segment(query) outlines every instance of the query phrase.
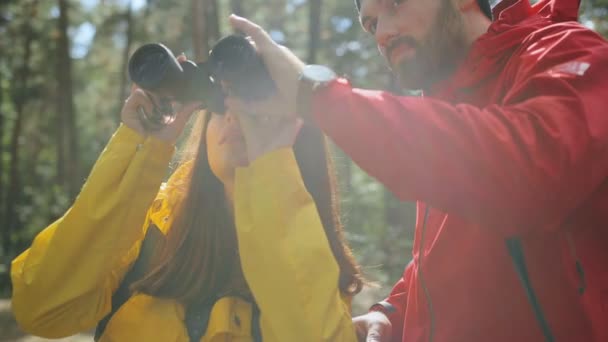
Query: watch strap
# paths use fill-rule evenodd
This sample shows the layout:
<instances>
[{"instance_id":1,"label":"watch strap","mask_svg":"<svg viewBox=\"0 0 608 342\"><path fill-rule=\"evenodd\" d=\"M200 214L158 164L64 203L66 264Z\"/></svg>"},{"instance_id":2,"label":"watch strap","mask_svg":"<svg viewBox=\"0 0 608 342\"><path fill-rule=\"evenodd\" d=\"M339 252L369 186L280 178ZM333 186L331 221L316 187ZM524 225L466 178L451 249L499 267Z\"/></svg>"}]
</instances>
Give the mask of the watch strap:
<instances>
[{"instance_id":1,"label":"watch strap","mask_svg":"<svg viewBox=\"0 0 608 342\"><path fill-rule=\"evenodd\" d=\"M390 303L386 301L381 301L379 302L374 304L370 307L369 311L379 311L384 313L388 315L389 314L396 312L396 308Z\"/></svg>"}]
</instances>

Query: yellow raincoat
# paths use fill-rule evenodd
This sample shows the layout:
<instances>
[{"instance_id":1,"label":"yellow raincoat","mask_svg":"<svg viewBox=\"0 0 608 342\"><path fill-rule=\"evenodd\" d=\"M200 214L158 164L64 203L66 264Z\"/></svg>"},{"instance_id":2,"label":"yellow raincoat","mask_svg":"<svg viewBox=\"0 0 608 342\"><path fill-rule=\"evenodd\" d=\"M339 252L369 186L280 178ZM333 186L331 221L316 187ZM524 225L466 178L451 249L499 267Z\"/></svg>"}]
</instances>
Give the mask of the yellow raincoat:
<instances>
[{"instance_id":1,"label":"yellow raincoat","mask_svg":"<svg viewBox=\"0 0 608 342\"><path fill-rule=\"evenodd\" d=\"M165 234L171 220L169 201L181 195L168 193L161 185L174 150L173 146L151 137L143 137L123 124L114 135L96 163L78 198L65 215L38 234L31 247L13 261L11 275L14 289L12 299L13 311L22 328L33 334L51 338L63 337L92 329L111 309L111 296L137 257L147 227L154 222ZM287 342L304 341L356 341L354 329L351 323L349 298L343 297L338 287L339 269L331 251L314 203L304 186L292 150L282 149L263 156L246 168L236 169L235 211L237 232L243 271L261 312L260 321L263 340ZM135 294L113 315L100 341L167 341L188 342L189 338L184 322L184 307L176 301ZM214 305L203 342L250 341L252 308L248 302L234 297L224 297ZM170 181L180 176L177 171Z\"/></svg>"}]
</instances>

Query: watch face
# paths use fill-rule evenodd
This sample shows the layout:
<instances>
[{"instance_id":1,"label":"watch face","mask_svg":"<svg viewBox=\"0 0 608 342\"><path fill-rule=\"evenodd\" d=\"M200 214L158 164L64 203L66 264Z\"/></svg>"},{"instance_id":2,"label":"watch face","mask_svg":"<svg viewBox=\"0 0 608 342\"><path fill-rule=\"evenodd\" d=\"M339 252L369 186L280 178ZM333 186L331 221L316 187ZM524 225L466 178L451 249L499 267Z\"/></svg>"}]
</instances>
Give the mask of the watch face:
<instances>
[{"instance_id":1,"label":"watch face","mask_svg":"<svg viewBox=\"0 0 608 342\"><path fill-rule=\"evenodd\" d=\"M321 65L308 65L302 70L302 75L306 78L315 82L319 82L323 83L331 81L337 77L336 73L331 69L325 66Z\"/></svg>"}]
</instances>

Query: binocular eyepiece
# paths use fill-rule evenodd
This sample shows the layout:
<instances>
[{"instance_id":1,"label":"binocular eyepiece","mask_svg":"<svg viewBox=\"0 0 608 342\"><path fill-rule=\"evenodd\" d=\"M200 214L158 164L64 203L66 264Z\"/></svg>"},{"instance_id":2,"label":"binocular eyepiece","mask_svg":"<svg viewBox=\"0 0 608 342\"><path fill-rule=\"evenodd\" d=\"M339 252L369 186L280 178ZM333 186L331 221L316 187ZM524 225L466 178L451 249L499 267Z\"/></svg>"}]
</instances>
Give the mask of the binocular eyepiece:
<instances>
[{"instance_id":1,"label":"binocular eyepiece","mask_svg":"<svg viewBox=\"0 0 608 342\"><path fill-rule=\"evenodd\" d=\"M224 103L225 97L229 95L250 101L261 100L271 95L276 91L276 87L263 61L249 40L239 35L229 35L218 41L212 49L206 62L198 63L189 60L185 61L179 61L169 48L160 43L146 44L137 49L131 57L128 63L128 72L132 81L145 91L152 94L158 101L155 105L154 113L143 113L146 124L151 128L157 128L171 121L173 113L171 106L172 101L183 103L194 101L199 101L203 103L203 108L218 114L224 114L226 110Z\"/></svg>"}]
</instances>

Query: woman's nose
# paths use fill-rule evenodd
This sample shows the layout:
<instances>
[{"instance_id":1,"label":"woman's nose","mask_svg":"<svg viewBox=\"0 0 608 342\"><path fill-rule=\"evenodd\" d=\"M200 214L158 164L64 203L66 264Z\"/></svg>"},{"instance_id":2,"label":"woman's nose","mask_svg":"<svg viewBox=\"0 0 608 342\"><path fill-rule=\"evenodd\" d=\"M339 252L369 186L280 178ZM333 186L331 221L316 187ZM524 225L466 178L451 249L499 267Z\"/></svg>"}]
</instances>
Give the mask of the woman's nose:
<instances>
[{"instance_id":1,"label":"woman's nose","mask_svg":"<svg viewBox=\"0 0 608 342\"><path fill-rule=\"evenodd\" d=\"M238 119L236 115L231 112L233 111L228 110L225 114L225 119L227 123L232 123L236 121L238 121Z\"/></svg>"}]
</instances>

